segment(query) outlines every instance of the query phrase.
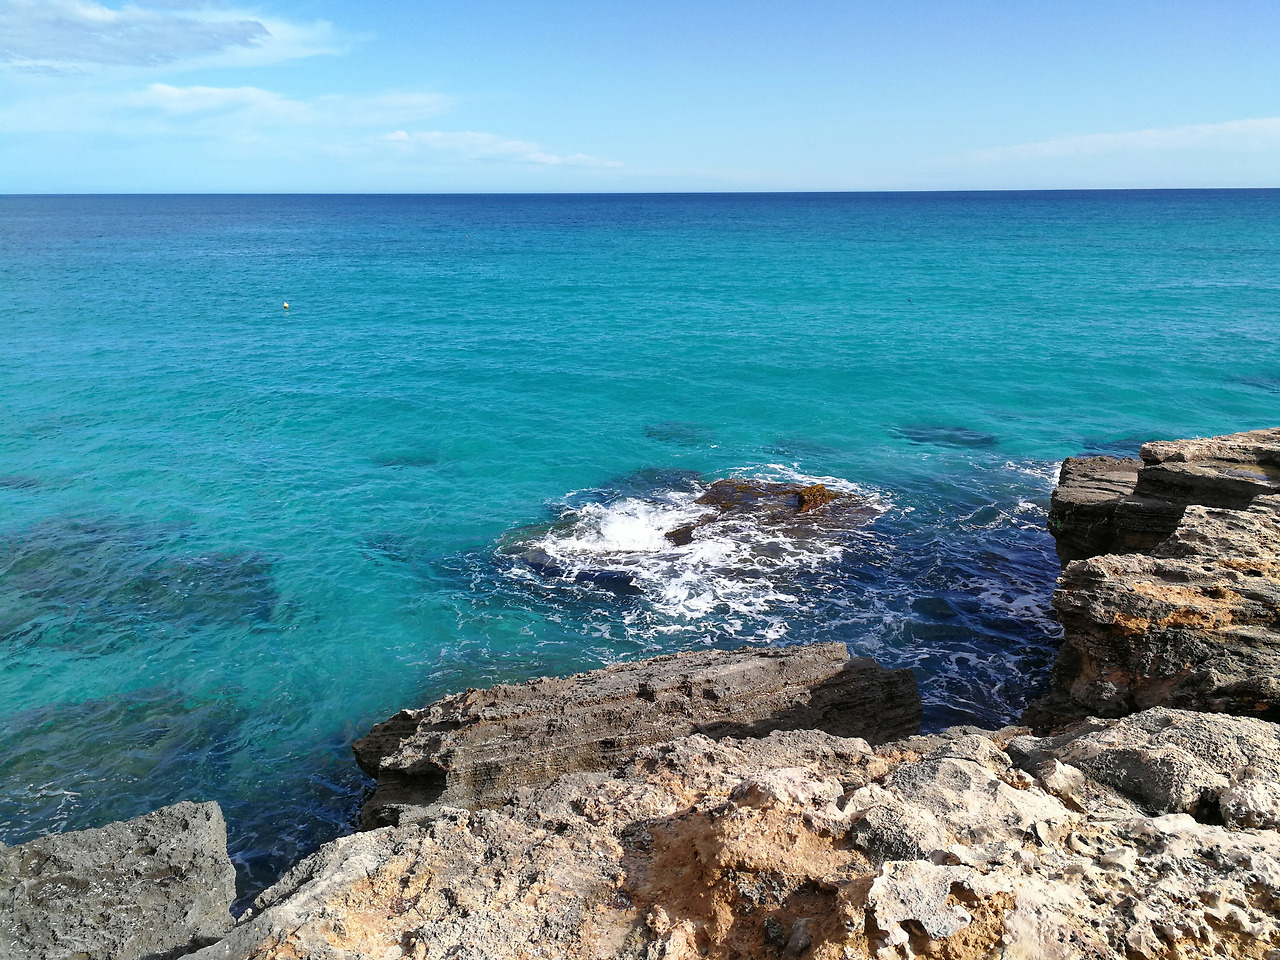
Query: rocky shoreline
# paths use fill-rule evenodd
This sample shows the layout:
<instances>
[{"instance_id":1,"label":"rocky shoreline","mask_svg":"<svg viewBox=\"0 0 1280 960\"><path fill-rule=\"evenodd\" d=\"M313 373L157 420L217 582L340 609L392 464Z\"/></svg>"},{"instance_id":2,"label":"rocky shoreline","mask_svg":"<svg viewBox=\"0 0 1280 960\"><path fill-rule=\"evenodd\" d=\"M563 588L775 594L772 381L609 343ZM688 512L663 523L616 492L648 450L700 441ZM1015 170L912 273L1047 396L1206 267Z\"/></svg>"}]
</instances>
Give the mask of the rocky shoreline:
<instances>
[{"instance_id":1,"label":"rocky shoreline","mask_svg":"<svg viewBox=\"0 0 1280 960\"><path fill-rule=\"evenodd\" d=\"M1053 601L1066 633L1047 694L1028 709L1021 726L993 732L965 727L919 736L920 700L910 673L851 658L841 644L666 656L575 676L465 692L389 719L356 744L357 760L378 782L361 818L366 830L332 842L291 869L232 926L224 825L215 804L179 804L130 822L0 848L0 957L80 960L448 958L898 958L1280 958L1280 436L1276 429L1143 446L1140 460L1073 458L1064 463L1049 518L1065 569ZM796 510L814 522L828 502L798 490Z\"/></svg>"}]
</instances>

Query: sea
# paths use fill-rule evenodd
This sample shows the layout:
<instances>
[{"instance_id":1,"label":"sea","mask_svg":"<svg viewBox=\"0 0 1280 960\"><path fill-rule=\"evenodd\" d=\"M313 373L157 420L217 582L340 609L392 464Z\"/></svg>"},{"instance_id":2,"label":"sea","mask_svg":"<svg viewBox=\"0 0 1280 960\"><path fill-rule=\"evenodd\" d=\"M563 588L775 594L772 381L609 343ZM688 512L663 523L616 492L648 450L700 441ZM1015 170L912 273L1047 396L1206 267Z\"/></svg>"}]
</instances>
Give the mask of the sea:
<instances>
[{"instance_id":1,"label":"sea","mask_svg":"<svg viewBox=\"0 0 1280 960\"><path fill-rule=\"evenodd\" d=\"M317 196L0 196L0 842L99 825L181 800L217 800L225 812L244 899L322 843L351 829L368 785L349 748L375 722L453 691L691 649L845 642L852 653L916 672L927 727L1009 724L1044 686L1061 633L1049 603L1059 566L1044 522L1061 459L1086 452L1133 456L1147 439L1216 435L1280 423L1280 190L844 194ZM695 501L712 481L727 477L824 485L862 499L862 520L807 537L744 522L711 525L680 547L663 535L704 512Z\"/></svg>"}]
</instances>

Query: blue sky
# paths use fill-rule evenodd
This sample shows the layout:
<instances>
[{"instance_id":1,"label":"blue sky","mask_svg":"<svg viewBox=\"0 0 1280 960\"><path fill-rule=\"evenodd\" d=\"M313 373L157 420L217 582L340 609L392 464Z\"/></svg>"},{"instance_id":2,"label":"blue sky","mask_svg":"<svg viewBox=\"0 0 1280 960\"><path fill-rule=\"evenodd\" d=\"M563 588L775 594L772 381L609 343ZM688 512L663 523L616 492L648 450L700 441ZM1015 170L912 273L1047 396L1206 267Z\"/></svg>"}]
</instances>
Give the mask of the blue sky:
<instances>
[{"instance_id":1,"label":"blue sky","mask_svg":"<svg viewBox=\"0 0 1280 960\"><path fill-rule=\"evenodd\" d=\"M0 0L0 192L334 192L818 190L1280 186L1280 2L899 0L794 0L788 3L647 0L639 2L393 0L239 3L186 0Z\"/></svg>"}]
</instances>

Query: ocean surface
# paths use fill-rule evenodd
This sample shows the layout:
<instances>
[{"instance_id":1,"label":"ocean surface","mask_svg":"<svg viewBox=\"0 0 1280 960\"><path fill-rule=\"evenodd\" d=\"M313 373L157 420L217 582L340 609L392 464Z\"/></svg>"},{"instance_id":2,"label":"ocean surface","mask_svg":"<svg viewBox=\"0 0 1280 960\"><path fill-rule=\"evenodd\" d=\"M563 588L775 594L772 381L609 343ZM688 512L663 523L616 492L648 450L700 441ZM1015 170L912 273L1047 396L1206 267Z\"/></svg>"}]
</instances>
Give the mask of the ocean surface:
<instances>
[{"instance_id":1,"label":"ocean surface","mask_svg":"<svg viewBox=\"0 0 1280 960\"><path fill-rule=\"evenodd\" d=\"M1084 451L1132 455L1145 439L1218 434L1280 423L1280 191L817 195L0 197L0 841L103 824L185 798L221 802L245 896L351 824L366 784L348 748L372 723L450 691L691 648L845 641L853 652L917 671L929 726L1009 723L1045 681L1060 631L1048 606L1057 566L1044 515L1060 459ZM805 540L744 524L720 526L677 549L661 535L700 511L692 502L711 480L728 476L825 483L865 498L867 521Z\"/></svg>"}]
</instances>

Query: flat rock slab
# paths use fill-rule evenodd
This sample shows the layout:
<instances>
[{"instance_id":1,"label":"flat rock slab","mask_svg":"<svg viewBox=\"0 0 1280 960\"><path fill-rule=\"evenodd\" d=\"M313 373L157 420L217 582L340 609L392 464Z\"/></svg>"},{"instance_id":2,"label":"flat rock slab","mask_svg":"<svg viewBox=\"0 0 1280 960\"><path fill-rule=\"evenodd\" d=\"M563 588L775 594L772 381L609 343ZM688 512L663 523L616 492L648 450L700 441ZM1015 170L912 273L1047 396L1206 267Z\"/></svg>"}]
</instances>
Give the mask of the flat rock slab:
<instances>
[{"instance_id":1,"label":"flat rock slab","mask_svg":"<svg viewBox=\"0 0 1280 960\"><path fill-rule=\"evenodd\" d=\"M609 769L641 747L697 733L713 737L761 737L774 730L815 729L877 743L912 735L919 730L921 703L915 679L909 670L888 670L868 659L850 659L845 644L832 643L779 649L710 650L656 658L563 678L546 678L452 695L419 710L405 710L374 728L353 746L360 766L378 781L361 817L366 827L409 822L443 805L475 809L498 806L522 787L545 784L569 772Z\"/></svg>"},{"instance_id":2,"label":"flat rock slab","mask_svg":"<svg viewBox=\"0 0 1280 960\"><path fill-rule=\"evenodd\" d=\"M226 824L217 804L182 802L132 820L94 829L46 836L18 846L0 846L0 956L7 960L171 960L218 939L232 926L230 907L235 895L235 873L226 850Z\"/></svg>"}]
</instances>

